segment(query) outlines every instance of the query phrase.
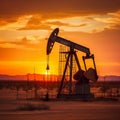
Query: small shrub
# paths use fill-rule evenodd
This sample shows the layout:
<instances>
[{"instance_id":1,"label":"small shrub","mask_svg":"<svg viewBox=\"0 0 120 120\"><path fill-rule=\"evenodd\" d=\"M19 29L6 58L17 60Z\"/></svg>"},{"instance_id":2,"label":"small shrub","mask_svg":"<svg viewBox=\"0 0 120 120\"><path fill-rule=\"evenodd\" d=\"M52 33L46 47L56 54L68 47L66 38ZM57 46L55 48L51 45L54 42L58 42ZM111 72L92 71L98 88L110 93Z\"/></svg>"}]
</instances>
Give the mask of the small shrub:
<instances>
[{"instance_id":1,"label":"small shrub","mask_svg":"<svg viewBox=\"0 0 120 120\"><path fill-rule=\"evenodd\" d=\"M36 106L37 110L49 110L50 108L48 105L44 104L40 104Z\"/></svg>"},{"instance_id":2,"label":"small shrub","mask_svg":"<svg viewBox=\"0 0 120 120\"><path fill-rule=\"evenodd\" d=\"M35 110L35 106L32 104L31 104L27 103L29 104L24 104L21 106L19 106L18 110L29 111Z\"/></svg>"},{"instance_id":3,"label":"small shrub","mask_svg":"<svg viewBox=\"0 0 120 120\"><path fill-rule=\"evenodd\" d=\"M17 110L26 111L40 110L49 110L51 108L47 105L43 104L33 105L35 104L26 103L28 104L23 104L23 105L18 107Z\"/></svg>"}]
</instances>

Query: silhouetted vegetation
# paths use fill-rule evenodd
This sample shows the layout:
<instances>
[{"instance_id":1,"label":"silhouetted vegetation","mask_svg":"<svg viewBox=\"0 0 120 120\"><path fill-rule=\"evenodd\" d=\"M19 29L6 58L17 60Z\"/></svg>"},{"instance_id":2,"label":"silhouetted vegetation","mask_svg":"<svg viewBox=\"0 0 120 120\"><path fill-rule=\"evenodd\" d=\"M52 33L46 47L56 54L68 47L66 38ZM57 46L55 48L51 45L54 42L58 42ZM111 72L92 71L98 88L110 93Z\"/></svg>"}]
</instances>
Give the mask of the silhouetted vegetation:
<instances>
[{"instance_id":1,"label":"silhouetted vegetation","mask_svg":"<svg viewBox=\"0 0 120 120\"><path fill-rule=\"evenodd\" d=\"M46 95L46 92L44 92L48 89L50 99L53 98L55 98L57 93L58 87L60 85L60 81L53 81L49 82L41 81L36 81L36 82L31 80L31 81L27 82L29 81L16 80L18 81L8 80L9 81L5 80L1 80L0 83L0 90L5 89L3 88L8 89L12 91L16 91L16 98L19 99L23 99L27 98L25 99L35 98L35 95L36 97L36 99L45 99ZM103 98L107 97L111 98L115 97L119 98L120 96L120 81L105 81L107 82L101 81L99 81L95 83L90 83L91 88L91 92L95 95L95 98L100 97L105 97ZM21 94L20 96L22 90L24 93L24 98L22 98ZM37 97L35 94L35 93L37 93ZM63 90L63 92L65 91L67 90ZM73 83L74 85L74 82Z\"/></svg>"},{"instance_id":2,"label":"silhouetted vegetation","mask_svg":"<svg viewBox=\"0 0 120 120\"><path fill-rule=\"evenodd\" d=\"M34 105L36 104L26 103L28 104L24 104L18 107L16 110L24 111L28 111L39 110L49 110L50 108L51 107L45 104L40 104Z\"/></svg>"}]
</instances>

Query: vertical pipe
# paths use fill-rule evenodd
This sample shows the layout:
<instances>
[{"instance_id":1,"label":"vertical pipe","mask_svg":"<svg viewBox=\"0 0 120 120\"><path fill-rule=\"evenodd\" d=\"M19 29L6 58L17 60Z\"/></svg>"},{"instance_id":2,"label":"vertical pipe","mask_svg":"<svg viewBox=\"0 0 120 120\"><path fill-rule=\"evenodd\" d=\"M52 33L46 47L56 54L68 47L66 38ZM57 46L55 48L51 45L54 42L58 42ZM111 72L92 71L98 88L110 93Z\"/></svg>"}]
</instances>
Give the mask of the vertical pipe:
<instances>
[{"instance_id":1,"label":"vertical pipe","mask_svg":"<svg viewBox=\"0 0 120 120\"><path fill-rule=\"evenodd\" d=\"M85 70L87 70L86 64L85 61L85 57L83 55L82 57L84 64Z\"/></svg>"},{"instance_id":2,"label":"vertical pipe","mask_svg":"<svg viewBox=\"0 0 120 120\"><path fill-rule=\"evenodd\" d=\"M73 56L74 50L71 46L70 48L70 74L69 87L69 94L72 94L72 74L73 62Z\"/></svg>"}]
</instances>

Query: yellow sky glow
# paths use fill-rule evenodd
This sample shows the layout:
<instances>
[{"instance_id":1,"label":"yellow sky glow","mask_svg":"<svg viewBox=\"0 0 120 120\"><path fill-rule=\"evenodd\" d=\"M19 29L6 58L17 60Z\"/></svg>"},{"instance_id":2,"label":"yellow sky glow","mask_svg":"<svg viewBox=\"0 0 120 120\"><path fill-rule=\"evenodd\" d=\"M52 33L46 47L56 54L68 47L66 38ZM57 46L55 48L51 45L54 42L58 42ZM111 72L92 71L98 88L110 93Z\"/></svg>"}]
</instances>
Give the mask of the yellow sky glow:
<instances>
[{"instance_id":1,"label":"yellow sky glow","mask_svg":"<svg viewBox=\"0 0 120 120\"><path fill-rule=\"evenodd\" d=\"M18 3L14 1L14 4L8 2L9 8L3 0L1 7L6 7L6 11L0 11L1 15L0 16L0 49L1 53L0 64L1 68L0 69L0 74L23 74L32 73L35 65L36 67L36 72L40 74L46 74L46 48L47 40L52 31L57 27L60 29L59 36L63 37L67 39L90 48L92 54L95 54L95 58L98 71L100 75L112 74L116 75L120 75L120 65L119 63L120 59L119 55L120 47L119 48L120 42L120 24L119 26L120 20L120 8L118 8L118 5L113 2L109 3L111 7L106 8L106 1L99 2L99 4L93 0L92 0L97 7L92 6L89 5L89 1L83 2L71 0L69 4L64 1L64 4L59 1L60 6L62 3L62 9L58 9L58 7L52 7L53 6L49 1L46 3L38 1L30 2L27 11L24 7L25 2L21 0L18 7ZM58 74L58 66L59 48L59 44L55 43L55 44L50 56L50 74ZM15 3L17 7L14 10L10 9ZM79 54L79 59L81 59L82 53ZM45 3L48 9L43 7ZM37 6L37 2L39 5L43 4L43 6ZM54 2L55 6L57 4L55 0ZM80 5L81 9L77 6Z\"/></svg>"}]
</instances>

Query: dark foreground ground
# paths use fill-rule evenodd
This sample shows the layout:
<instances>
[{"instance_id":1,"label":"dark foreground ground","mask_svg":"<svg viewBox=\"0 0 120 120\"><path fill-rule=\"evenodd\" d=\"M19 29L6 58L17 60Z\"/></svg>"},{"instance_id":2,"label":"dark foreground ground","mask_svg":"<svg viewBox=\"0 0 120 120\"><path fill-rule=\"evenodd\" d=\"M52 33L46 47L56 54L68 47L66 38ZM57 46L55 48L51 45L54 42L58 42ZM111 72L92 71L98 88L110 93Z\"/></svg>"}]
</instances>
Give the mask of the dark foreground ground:
<instances>
[{"instance_id":1,"label":"dark foreground ground","mask_svg":"<svg viewBox=\"0 0 120 120\"><path fill-rule=\"evenodd\" d=\"M27 103L27 101L19 100L20 101L14 100L9 100L1 99L0 102L0 120L119 120L120 118L120 102L116 101L110 102L112 101L106 102L108 101L90 102L72 101L51 101L47 102L39 101L29 101L29 103L34 104L42 104L42 103L50 106L50 110L32 111L14 111L18 106L23 104L26 103Z\"/></svg>"},{"instance_id":2,"label":"dark foreground ground","mask_svg":"<svg viewBox=\"0 0 120 120\"><path fill-rule=\"evenodd\" d=\"M118 101L96 101L90 102L72 101L51 101L47 102L43 101L28 101L24 99L25 100L16 100L16 91L12 91L4 89L5 90L0 90L0 120L120 120L120 100ZM15 109L24 104L26 103L33 104L37 105L42 104L48 105L50 108L50 110L43 110L37 111L39 110L29 111L24 111L18 110L16 111ZM24 96L23 92L21 90L20 95L23 96ZM20 97L23 98L25 97Z\"/></svg>"}]
</instances>

